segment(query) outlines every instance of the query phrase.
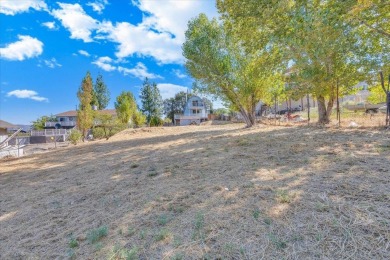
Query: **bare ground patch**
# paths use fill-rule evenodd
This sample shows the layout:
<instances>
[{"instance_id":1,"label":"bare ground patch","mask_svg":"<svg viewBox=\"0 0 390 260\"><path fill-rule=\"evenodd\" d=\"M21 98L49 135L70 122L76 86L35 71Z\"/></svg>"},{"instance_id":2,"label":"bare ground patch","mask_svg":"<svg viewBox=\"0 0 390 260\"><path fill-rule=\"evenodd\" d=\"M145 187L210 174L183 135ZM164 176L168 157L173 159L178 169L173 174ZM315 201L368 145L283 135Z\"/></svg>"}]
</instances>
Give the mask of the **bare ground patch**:
<instances>
[{"instance_id":1,"label":"bare ground patch","mask_svg":"<svg viewBox=\"0 0 390 260\"><path fill-rule=\"evenodd\" d=\"M136 259L313 259L390 259L390 136L388 131L373 129L342 129L307 127L263 126L245 130L241 124L130 130L124 131L108 141L101 141L13 160L0 161L0 259L46 258L71 258L82 259L103 258L120 259L126 257Z\"/></svg>"}]
</instances>

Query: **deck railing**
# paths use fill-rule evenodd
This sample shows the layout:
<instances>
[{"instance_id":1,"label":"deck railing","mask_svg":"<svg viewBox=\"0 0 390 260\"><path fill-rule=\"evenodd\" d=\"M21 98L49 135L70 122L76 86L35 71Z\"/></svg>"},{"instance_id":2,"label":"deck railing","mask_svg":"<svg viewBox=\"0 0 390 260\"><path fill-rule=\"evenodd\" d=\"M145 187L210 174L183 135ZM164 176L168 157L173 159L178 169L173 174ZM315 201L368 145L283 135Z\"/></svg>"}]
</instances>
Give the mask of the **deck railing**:
<instances>
[{"instance_id":1,"label":"deck railing","mask_svg":"<svg viewBox=\"0 0 390 260\"><path fill-rule=\"evenodd\" d=\"M65 127L69 127L77 125L75 121L59 121L57 122L47 122L45 123L45 127L56 127L56 125L59 125Z\"/></svg>"},{"instance_id":2,"label":"deck railing","mask_svg":"<svg viewBox=\"0 0 390 260\"><path fill-rule=\"evenodd\" d=\"M64 129L46 129L42 130L32 130L31 132L31 136L50 136L65 135L69 135L71 131L72 130Z\"/></svg>"}]
</instances>

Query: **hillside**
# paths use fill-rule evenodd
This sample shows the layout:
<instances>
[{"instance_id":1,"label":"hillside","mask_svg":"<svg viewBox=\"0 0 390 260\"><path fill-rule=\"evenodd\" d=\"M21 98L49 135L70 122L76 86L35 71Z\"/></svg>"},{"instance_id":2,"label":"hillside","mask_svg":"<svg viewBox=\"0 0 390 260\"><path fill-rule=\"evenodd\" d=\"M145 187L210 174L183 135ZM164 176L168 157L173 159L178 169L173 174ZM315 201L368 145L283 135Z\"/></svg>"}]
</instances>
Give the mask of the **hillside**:
<instances>
[{"instance_id":1,"label":"hillside","mask_svg":"<svg viewBox=\"0 0 390 260\"><path fill-rule=\"evenodd\" d=\"M49 259L70 257L76 259L216 259L357 259L390 259L390 133L382 130L370 129L342 129L306 127L261 126L246 130L239 124L127 130L110 139L55 150L48 153L37 154L18 159L0 161L0 259Z\"/></svg>"}]
</instances>

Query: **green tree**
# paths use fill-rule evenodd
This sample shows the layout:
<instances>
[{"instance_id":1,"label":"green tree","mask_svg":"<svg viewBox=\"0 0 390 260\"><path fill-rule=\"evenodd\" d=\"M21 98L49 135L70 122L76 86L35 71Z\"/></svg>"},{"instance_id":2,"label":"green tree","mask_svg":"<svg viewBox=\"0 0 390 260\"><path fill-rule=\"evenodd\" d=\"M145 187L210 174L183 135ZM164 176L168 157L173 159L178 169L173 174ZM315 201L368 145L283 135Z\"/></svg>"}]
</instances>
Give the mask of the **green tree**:
<instances>
[{"instance_id":1,"label":"green tree","mask_svg":"<svg viewBox=\"0 0 390 260\"><path fill-rule=\"evenodd\" d=\"M98 110L102 110L106 108L110 100L110 93L106 85L103 80L103 77L100 73L96 79L96 81L94 87L94 97L96 105L98 109Z\"/></svg>"},{"instance_id":2,"label":"green tree","mask_svg":"<svg viewBox=\"0 0 390 260\"><path fill-rule=\"evenodd\" d=\"M159 89L158 88L156 83L150 83L148 79L149 78L146 78L141 89L141 93L140 95L142 106L141 110L146 116L148 126L149 125L152 118L153 117L161 117L163 108L163 104Z\"/></svg>"},{"instance_id":3,"label":"green tree","mask_svg":"<svg viewBox=\"0 0 390 260\"><path fill-rule=\"evenodd\" d=\"M386 92L383 90L381 85L374 85L376 86L369 87L370 94L369 95L367 98L367 101L372 104L377 104L386 102Z\"/></svg>"},{"instance_id":4,"label":"green tree","mask_svg":"<svg viewBox=\"0 0 390 260\"><path fill-rule=\"evenodd\" d=\"M186 67L188 71L196 81L194 89L202 93L208 93L220 97L224 103L233 109L240 112L247 126L250 127L256 123L255 118L255 111L256 105L264 96L269 85L272 81L271 77L274 73L274 66L279 54L274 49L270 49L265 45L249 52L242 44L240 39L226 26L222 26L216 19L209 20L205 14L201 14L188 23L188 28L185 34L186 38L183 48L183 54L186 59Z\"/></svg>"},{"instance_id":5,"label":"green tree","mask_svg":"<svg viewBox=\"0 0 390 260\"><path fill-rule=\"evenodd\" d=\"M129 123L137 109L137 107L135 99L133 95L130 91L122 91L122 93L116 98L115 107L117 114L119 121L124 124L129 124Z\"/></svg>"},{"instance_id":6,"label":"green tree","mask_svg":"<svg viewBox=\"0 0 390 260\"><path fill-rule=\"evenodd\" d=\"M85 138L89 129L93 126L93 119L94 115L91 104L93 97L93 85L91 76L89 72L87 72L86 76L83 78L82 83L79 89L77 94L79 101L79 107L77 113L77 125L81 132L83 137Z\"/></svg>"},{"instance_id":7,"label":"green tree","mask_svg":"<svg viewBox=\"0 0 390 260\"><path fill-rule=\"evenodd\" d=\"M57 122L57 120L55 116L51 115L52 116L43 116L38 118L37 120L33 121L32 122L32 126L34 130L43 130L45 127L45 123L48 122Z\"/></svg>"},{"instance_id":8,"label":"green tree","mask_svg":"<svg viewBox=\"0 0 390 260\"><path fill-rule=\"evenodd\" d=\"M146 117L142 112L137 110L133 115L133 122L135 127L141 127L145 125L146 121Z\"/></svg>"},{"instance_id":9,"label":"green tree","mask_svg":"<svg viewBox=\"0 0 390 260\"><path fill-rule=\"evenodd\" d=\"M270 1L247 0L243 1L225 0L218 0L218 8L222 15L224 23L236 34L240 36L243 45L248 50L252 51L265 45L270 49L279 49L282 54L282 64L294 66L294 84L302 88L305 92L310 90L311 94L316 97L318 103L319 123L328 123L335 99L337 86L341 89L343 94L349 93L358 82L367 78L368 72L383 62L384 45L383 41L375 39L355 24L348 22L349 14L344 2L352 3L357 1L338 1L334 0L326 1L292 1L288 0ZM263 37L269 32L269 38Z\"/></svg>"}]
</instances>

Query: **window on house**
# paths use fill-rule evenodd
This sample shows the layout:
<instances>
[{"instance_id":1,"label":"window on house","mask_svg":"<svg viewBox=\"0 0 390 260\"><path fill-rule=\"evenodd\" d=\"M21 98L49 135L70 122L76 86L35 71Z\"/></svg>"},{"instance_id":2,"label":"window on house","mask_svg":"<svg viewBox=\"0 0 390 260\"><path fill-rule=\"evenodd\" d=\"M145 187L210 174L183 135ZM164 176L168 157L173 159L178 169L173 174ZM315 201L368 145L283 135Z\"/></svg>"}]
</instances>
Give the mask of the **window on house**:
<instances>
[{"instance_id":1,"label":"window on house","mask_svg":"<svg viewBox=\"0 0 390 260\"><path fill-rule=\"evenodd\" d=\"M192 101L192 105L194 106L198 106L198 101L196 100L197 101Z\"/></svg>"},{"instance_id":2,"label":"window on house","mask_svg":"<svg viewBox=\"0 0 390 260\"><path fill-rule=\"evenodd\" d=\"M195 114L197 113L197 110L192 110L192 113Z\"/></svg>"},{"instance_id":3,"label":"window on house","mask_svg":"<svg viewBox=\"0 0 390 260\"><path fill-rule=\"evenodd\" d=\"M66 121L64 120L66 119L61 117L59 121L61 122Z\"/></svg>"}]
</instances>

